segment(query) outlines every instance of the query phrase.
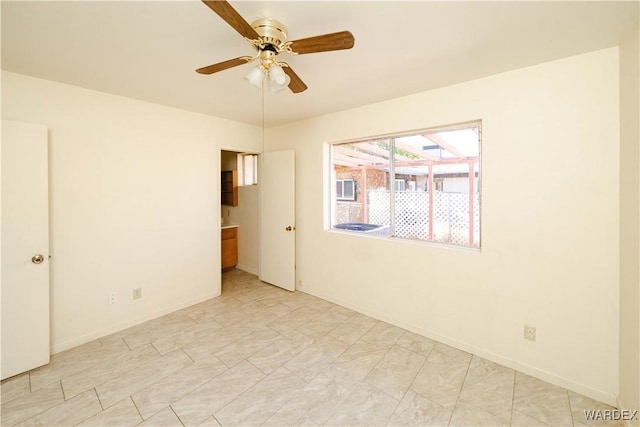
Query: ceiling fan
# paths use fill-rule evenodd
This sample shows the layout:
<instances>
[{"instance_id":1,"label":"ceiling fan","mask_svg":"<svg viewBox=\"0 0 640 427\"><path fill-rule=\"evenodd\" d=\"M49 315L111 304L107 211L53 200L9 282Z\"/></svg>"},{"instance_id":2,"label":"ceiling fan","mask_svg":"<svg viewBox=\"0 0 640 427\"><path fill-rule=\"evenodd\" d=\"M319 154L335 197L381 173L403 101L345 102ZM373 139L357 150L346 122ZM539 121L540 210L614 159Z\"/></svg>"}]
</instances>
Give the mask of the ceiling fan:
<instances>
[{"instance_id":1,"label":"ceiling fan","mask_svg":"<svg viewBox=\"0 0 640 427\"><path fill-rule=\"evenodd\" d=\"M202 0L206 5L246 39L258 52L255 57L245 56L232 59L197 69L196 72L207 75L258 60L259 64L245 77L252 85L260 87L266 78L271 90L278 91L288 86L293 93L299 93L307 89L306 85L287 63L277 61L276 56L282 52L294 55L349 49L354 46L354 36L348 31L344 31L311 37L292 41L287 41L287 30L283 24L272 18L263 18L255 20L251 25L225 0Z\"/></svg>"}]
</instances>

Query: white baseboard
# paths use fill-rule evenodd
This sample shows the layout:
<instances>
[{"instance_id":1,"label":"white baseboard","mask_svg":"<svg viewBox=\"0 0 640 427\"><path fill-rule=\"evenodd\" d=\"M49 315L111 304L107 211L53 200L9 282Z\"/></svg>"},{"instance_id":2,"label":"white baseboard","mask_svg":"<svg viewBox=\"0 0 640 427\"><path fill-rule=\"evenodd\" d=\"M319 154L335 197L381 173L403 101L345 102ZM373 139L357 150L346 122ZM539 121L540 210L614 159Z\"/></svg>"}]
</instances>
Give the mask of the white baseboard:
<instances>
[{"instance_id":1,"label":"white baseboard","mask_svg":"<svg viewBox=\"0 0 640 427\"><path fill-rule=\"evenodd\" d=\"M629 406L624 404L620 399L618 396L616 408L620 410L640 410L640 404L639 402L638 407ZM640 416L639 416L634 420L624 420L622 421L625 427L636 427L640 426Z\"/></svg>"},{"instance_id":2,"label":"white baseboard","mask_svg":"<svg viewBox=\"0 0 640 427\"><path fill-rule=\"evenodd\" d=\"M259 272L257 267L239 264L236 267L236 268L249 273L253 274L257 276L259 275Z\"/></svg>"}]
</instances>

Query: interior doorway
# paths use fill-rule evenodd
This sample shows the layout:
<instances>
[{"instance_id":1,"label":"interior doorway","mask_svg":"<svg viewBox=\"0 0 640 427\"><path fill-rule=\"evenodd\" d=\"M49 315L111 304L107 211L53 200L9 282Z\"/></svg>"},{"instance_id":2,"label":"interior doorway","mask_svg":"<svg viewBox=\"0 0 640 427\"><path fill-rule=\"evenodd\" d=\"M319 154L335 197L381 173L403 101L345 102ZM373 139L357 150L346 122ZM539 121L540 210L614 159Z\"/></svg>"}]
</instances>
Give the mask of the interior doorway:
<instances>
[{"instance_id":1,"label":"interior doorway","mask_svg":"<svg viewBox=\"0 0 640 427\"><path fill-rule=\"evenodd\" d=\"M259 222L258 212L259 194L258 171L258 153L237 151L232 149L221 149L220 154L221 188L220 203L221 249L221 274L227 276L237 270L257 276L259 271Z\"/></svg>"}]
</instances>

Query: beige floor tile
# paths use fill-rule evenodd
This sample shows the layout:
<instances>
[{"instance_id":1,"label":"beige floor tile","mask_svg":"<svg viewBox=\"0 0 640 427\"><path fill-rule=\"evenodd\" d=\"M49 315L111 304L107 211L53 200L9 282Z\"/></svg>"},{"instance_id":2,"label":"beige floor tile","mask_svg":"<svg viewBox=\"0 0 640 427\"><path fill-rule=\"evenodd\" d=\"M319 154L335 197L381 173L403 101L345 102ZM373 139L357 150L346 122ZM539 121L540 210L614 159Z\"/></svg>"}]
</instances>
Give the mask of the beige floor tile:
<instances>
[{"instance_id":1,"label":"beige floor tile","mask_svg":"<svg viewBox=\"0 0 640 427\"><path fill-rule=\"evenodd\" d=\"M434 349L440 351L440 352L456 358L466 362L470 362L472 357L470 353L455 348L442 343L437 342Z\"/></svg>"},{"instance_id":2,"label":"beige floor tile","mask_svg":"<svg viewBox=\"0 0 640 427\"><path fill-rule=\"evenodd\" d=\"M265 308L254 313L249 314L241 319L240 318L240 323L248 327L253 330L261 329L266 324L278 319L289 314L293 310L289 306L282 304L276 304L274 305L265 305ZM260 302L264 304L262 299Z\"/></svg>"},{"instance_id":3,"label":"beige floor tile","mask_svg":"<svg viewBox=\"0 0 640 427\"><path fill-rule=\"evenodd\" d=\"M98 339L91 342L52 356L49 364L30 372L31 390L34 391L47 385L56 382L87 369L103 364L130 351L121 339L120 346L110 345L104 346Z\"/></svg>"},{"instance_id":4,"label":"beige floor tile","mask_svg":"<svg viewBox=\"0 0 640 427\"><path fill-rule=\"evenodd\" d=\"M513 410L511 420L511 427L535 427L548 426L548 424L520 412L516 410Z\"/></svg>"},{"instance_id":5,"label":"beige floor tile","mask_svg":"<svg viewBox=\"0 0 640 427\"><path fill-rule=\"evenodd\" d=\"M567 389L566 390L530 376L517 372L515 378L514 401L513 409L523 413L548 424L561 426L572 425L572 418Z\"/></svg>"},{"instance_id":6,"label":"beige floor tile","mask_svg":"<svg viewBox=\"0 0 640 427\"><path fill-rule=\"evenodd\" d=\"M284 367L297 375L306 381L310 381L323 371L331 363L341 354L347 349L347 345L333 338L325 337L315 342L285 364Z\"/></svg>"},{"instance_id":7,"label":"beige floor tile","mask_svg":"<svg viewBox=\"0 0 640 427\"><path fill-rule=\"evenodd\" d=\"M184 367L194 362L181 350L176 350L171 353L149 362L144 366L129 371L95 388L103 408L108 408L128 396L149 386Z\"/></svg>"},{"instance_id":8,"label":"beige floor tile","mask_svg":"<svg viewBox=\"0 0 640 427\"><path fill-rule=\"evenodd\" d=\"M385 354L383 358L378 364L369 374L366 378L367 382L398 400L401 400L418 373L427 358L414 352L395 345Z\"/></svg>"},{"instance_id":9,"label":"beige floor tile","mask_svg":"<svg viewBox=\"0 0 640 427\"><path fill-rule=\"evenodd\" d=\"M579 423L583 425L614 426L623 426L624 422L621 420L607 419L609 420L599 419L593 419L587 420L587 414L589 411L610 411L615 410L615 408L582 395L570 391L568 392L572 416L574 424ZM599 412L599 415L604 413L603 412Z\"/></svg>"},{"instance_id":10,"label":"beige floor tile","mask_svg":"<svg viewBox=\"0 0 640 427\"><path fill-rule=\"evenodd\" d=\"M209 417L264 378L264 374L248 362L244 361L224 372L171 405L174 411L185 425L196 425L204 421Z\"/></svg>"},{"instance_id":11,"label":"beige floor tile","mask_svg":"<svg viewBox=\"0 0 640 427\"><path fill-rule=\"evenodd\" d=\"M131 350L153 343L155 341L164 337L174 335L179 333L184 329L194 325L196 322L186 315L184 315L177 319L169 316L162 316L171 320L153 327L142 328L135 333L125 336L124 340Z\"/></svg>"},{"instance_id":12,"label":"beige floor tile","mask_svg":"<svg viewBox=\"0 0 640 427\"><path fill-rule=\"evenodd\" d=\"M230 310L226 310L223 312L212 317L216 321L226 327L227 326L237 323L244 319L248 315L250 315L267 307L258 301L254 301L249 303L243 304L236 308Z\"/></svg>"},{"instance_id":13,"label":"beige floor tile","mask_svg":"<svg viewBox=\"0 0 640 427\"><path fill-rule=\"evenodd\" d=\"M332 379L345 388L352 390L358 386L381 360L388 351L388 348L378 346L374 344L360 340L351 346L326 368L323 372L324 375Z\"/></svg>"},{"instance_id":14,"label":"beige floor tile","mask_svg":"<svg viewBox=\"0 0 640 427\"><path fill-rule=\"evenodd\" d=\"M314 339L318 339L326 335L349 318L347 314L341 312L328 310L323 313L318 317L314 318L312 322L307 322L297 329L300 332Z\"/></svg>"},{"instance_id":15,"label":"beige floor tile","mask_svg":"<svg viewBox=\"0 0 640 427\"><path fill-rule=\"evenodd\" d=\"M268 323L268 326L282 334L287 334L310 322L321 315L321 312L305 306L298 308L290 305L294 310L285 316L279 318ZM286 301L282 303L286 303Z\"/></svg>"},{"instance_id":16,"label":"beige floor tile","mask_svg":"<svg viewBox=\"0 0 640 427\"><path fill-rule=\"evenodd\" d=\"M353 344L369 331L377 322L376 320L364 315L356 313L328 333L330 336L337 339L349 345Z\"/></svg>"},{"instance_id":17,"label":"beige floor tile","mask_svg":"<svg viewBox=\"0 0 640 427\"><path fill-rule=\"evenodd\" d=\"M330 311L337 314L346 316L348 318L352 317L358 313L352 310L334 303L332 308L331 306Z\"/></svg>"},{"instance_id":18,"label":"beige floor tile","mask_svg":"<svg viewBox=\"0 0 640 427\"><path fill-rule=\"evenodd\" d=\"M183 347L183 349L193 360L197 360L208 357L217 351L230 345L244 336L252 332L251 329L237 323L236 324L232 324L214 332L207 336L199 339Z\"/></svg>"},{"instance_id":19,"label":"beige floor tile","mask_svg":"<svg viewBox=\"0 0 640 427\"><path fill-rule=\"evenodd\" d=\"M79 424L81 426L107 426L122 427L138 425L142 420L134 404L131 399L128 398L111 407L101 412Z\"/></svg>"},{"instance_id":20,"label":"beige floor tile","mask_svg":"<svg viewBox=\"0 0 640 427\"><path fill-rule=\"evenodd\" d=\"M303 292L294 292L291 296L287 301L289 304L293 304L298 307L305 306L311 308L320 312L325 313L333 308L336 305L328 301L323 300L319 298Z\"/></svg>"},{"instance_id":21,"label":"beige floor tile","mask_svg":"<svg viewBox=\"0 0 640 427\"><path fill-rule=\"evenodd\" d=\"M19 424L26 426L73 426L103 411L95 391L91 389L71 399L50 408L42 413L28 419Z\"/></svg>"},{"instance_id":22,"label":"beige floor tile","mask_svg":"<svg viewBox=\"0 0 640 427\"><path fill-rule=\"evenodd\" d=\"M507 421L497 417L493 414L462 399L459 399L455 406L449 426L468 426L472 427L477 426L486 426L490 427L509 426L510 421Z\"/></svg>"},{"instance_id":23,"label":"beige floor tile","mask_svg":"<svg viewBox=\"0 0 640 427\"><path fill-rule=\"evenodd\" d=\"M453 408L447 408L432 401L421 395L409 390L405 395L389 422L389 426L447 426L451 417Z\"/></svg>"},{"instance_id":24,"label":"beige floor tile","mask_svg":"<svg viewBox=\"0 0 640 427\"><path fill-rule=\"evenodd\" d=\"M7 426L13 425L39 414L63 402L64 398L61 386L59 382L44 387L34 392L9 401L1 405L0 410L1 412L0 425Z\"/></svg>"},{"instance_id":25,"label":"beige floor tile","mask_svg":"<svg viewBox=\"0 0 640 427\"><path fill-rule=\"evenodd\" d=\"M248 303L271 297L285 291L265 283L257 282L254 288L247 289L238 293L234 294L234 297L244 303Z\"/></svg>"},{"instance_id":26,"label":"beige floor tile","mask_svg":"<svg viewBox=\"0 0 640 427\"><path fill-rule=\"evenodd\" d=\"M235 309L239 309L245 304L233 298L227 298L219 297L214 299L215 300L221 299L215 304L210 304L197 307L186 312L189 317L196 322L200 323L207 322L214 320L216 316L220 316L221 314L233 311Z\"/></svg>"},{"instance_id":27,"label":"beige floor tile","mask_svg":"<svg viewBox=\"0 0 640 427\"><path fill-rule=\"evenodd\" d=\"M247 360L263 372L269 374L283 365L313 343L313 340L305 335L296 331L292 331L286 336L281 336L274 341L251 356Z\"/></svg>"},{"instance_id":28,"label":"beige floor tile","mask_svg":"<svg viewBox=\"0 0 640 427\"><path fill-rule=\"evenodd\" d=\"M120 337L114 334L108 335L99 339L100 343L105 348L113 350L129 350L129 347L125 341L124 343L124 337Z\"/></svg>"},{"instance_id":29,"label":"beige floor tile","mask_svg":"<svg viewBox=\"0 0 640 427\"><path fill-rule=\"evenodd\" d=\"M218 427L222 425L214 418L216 417L211 416L203 422L197 425L200 427Z\"/></svg>"},{"instance_id":30,"label":"beige floor tile","mask_svg":"<svg viewBox=\"0 0 640 427\"><path fill-rule=\"evenodd\" d=\"M133 326L122 330L104 337L100 338L100 342L115 342L120 339L123 340L128 336L136 335L136 334L155 329L159 327L172 321L174 317L170 315L165 315Z\"/></svg>"},{"instance_id":31,"label":"beige floor tile","mask_svg":"<svg viewBox=\"0 0 640 427\"><path fill-rule=\"evenodd\" d=\"M304 381L284 368L280 368L266 377L236 399L214 414L215 418L223 425L256 426L261 425L277 411L288 401L297 397L297 392L305 386Z\"/></svg>"},{"instance_id":32,"label":"beige floor tile","mask_svg":"<svg viewBox=\"0 0 640 427\"><path fill-rule=\"evenodd\" d=\"M584 410L609 411L611 407L480 358L299 291L291 293L261 282L253 275L235 270L223 274L222 295L52 356L51 364L1 382L1 425L119 425L238 425L295 426L353 425L394 426L427 425L467 425L560 426L621 425L603 420L588 422L584 417Z\"/></svg>"},{"instance_id":33,"label":"beige floor tile","mask_svg":"<svg viewBox=\"0 0 640 427\"><path fill-rule=\"evenodd\" d=\"M398 340L406 331L402 329L385 322L379 321L360 339L381 346L392 347Z\"/></svg>"},{"instance_id":34,"label":"beige floor tile","mask_svg":"<svg viewBox=\"0 0 640 427\"><path fill-rule=\"evenodd\" d=\"M293 292L282 290L280 291L276 291L272 292L266 296L259 299L259 301L263 304L267 306L271 306L279 304L282 304L289 299ZM292 308L289 304L284 304L289 306L291 310Z\"/></svg>"},{"instance_id":35,"label":"beige floor tile","mask_svg":"<svg viewBox=\"0 0 640 427\"><path fill-rule=\"evenodd\" d=\"M387 424L398 406L399 402L395 399L374 387L366 383L361 383L337 408L334 413L327 422L327 426L378 426Z\"/></svg>"},{"instance_id":36,"label":"beige floor tile","mask_svg":"<svg viewBox=\"0 0 640 427\"><path fill-rule=\"evenodd\" d=\"M159 354L164 355L172 351L185 346L200 339L204 339L214 332L224 328L220 324L212 320L210 320L204 323L197 323L187 328L176 335L163 337L153 342L152 344Z\"/></svg>"},{"instance_id":37,"label":"beige floor tile","mask_svg":"<svg viewBox=\"0 0 640 427\"><path fill-rule=\"evenodd\" d=\"M3 380L0 386L0 395L1 403L4 404L12 400L30 393L30 382L29 373L26 373Z\"/></svg>"},{"instance_id":38,"label":"beige floor tile","mask_svg":"<svg viewBox=\"0 0 640 427\"><path fill-rule=\"evenodd\" d=\"M514 370L499 365L482 358L474 356L471 361L460 395L460 397L466 401L491 413L504 420L510 420L512 411L515 374Z\"/></svg>"},{"instance_id":39,"label":"beige floor tile","mask_svg":"<svg viewBox=\"0 0 640 427\"><path fill-rule=\"evenodd\" d=\"M164 407L176 401L222 373L228 370L227 366L213 356L209 357L188 365L159 381L133 394L132 398L138 409L141 415L145 420L157 412Z\"/></svg>"},{"instance_id":40,"label":"beige floor tile","mask_svg":"<svg viewBox=\"0 0 640 427\"><path fill-rule=\"evenodd\" d=\"M273 427L280 426L321 426L325 424L328 419L333 413L338 405L342 403L351 392L347 389L338 385L335 381L323 376L318 376L296 393L295 398L291 399L282 406L264 425Z\"/></svg>"},{"instance_id":41,"label":"beige floor tile","mask_svg":"<svg viewBox=\"0 0 640 427\"><path fill-rule=\"evenodd\" d=\"M469 363L440 352L434 349L424 364L411 386L414 391L443 406L448 407L453 407L456 401L464 380L469 364Z\"/></svg>"},{"instance_id":42,"label":"beige floor tile","mask_svg":"<svg viewBox=\"0 0 640 427\"><path fill-rule=\"evenodd\" d=\"M243 336L236 341L214 352L214 355L227 365L232 366L246 359L258 351L277 340L281 335L276 331L267 327L262 328Z\"/></svg>"},{"instance_id":43,"label":"beige floor tile","mask_svg":"<svg viewBox=\"0 0 640 427\"><path fill-rule=\"evenodd\" d=\"M414 333L407 331L397 340L396 345L415 352L426 357L428 357L435 346L436 342L430 339Z\"/></svg>"},{"instance_id":44,"label":"beige floor tile","mask_svg":"<svg viewBox=\"0 0 640 427\"><path fill-rule=\"evenodd\" d=\"M138 426L159 427L167 427L182 426L182 424L177 416L170 407L166 407L159 411Z\"/></svg>"},{"instance_id":45,"label":"beige floor tile","mask_svg":"<svg viewBox=\"0 0 640 427\"><path fill-rule=\"evenodd\" d=\"M151 361L160 357L156 350L150 344L138 349L124 353L114 359L84 370L76 374L62 380L62 385L67 399L100 385L126 372L143 366Z\"/></svg>"}]
</instances>

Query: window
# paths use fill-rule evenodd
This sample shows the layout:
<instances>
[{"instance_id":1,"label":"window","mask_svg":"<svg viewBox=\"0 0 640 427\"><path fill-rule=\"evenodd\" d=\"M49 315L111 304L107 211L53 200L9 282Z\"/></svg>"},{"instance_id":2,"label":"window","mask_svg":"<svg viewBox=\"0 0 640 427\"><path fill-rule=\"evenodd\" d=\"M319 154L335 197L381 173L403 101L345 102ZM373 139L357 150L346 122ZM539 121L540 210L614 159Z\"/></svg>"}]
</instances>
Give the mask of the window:
<instances>
[{"instance_id":1,"label":"window","mask_svg":"<svg viewBox=\"0 0 640 427\"><path fill-rule=\"evenodd\" d=\"M339 200L349 200L351 201L356 199L355 194L355 183L353 179L342 179L336 181L336 198Z\"/></svg>"},{"instance_id":2,"label":"window","mask_svg":"<svg viewBox=\"0 0 640 427\"><path fill-rule=\"evenodd\" d=\"M481 123L474 122L460 125L389 136L330 145L331 161L330 167L331 187L336 191L330 195L330 228L374 235L475 247L480 247L480 157ZM358 201L355 196L355 186L358 182Z\"/></svg>"},{"instance_id":3,"label":"window","mask_svg":"<svg viewBox=\"0 0 640 427\"><path fill-rule=\"evenodd\" d=\"M238 185L242 186L247 185L253 185L257 183L258 156L255 154L237 154L238 180Z\"/></svg>"}]
</instances>

